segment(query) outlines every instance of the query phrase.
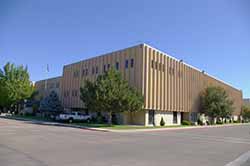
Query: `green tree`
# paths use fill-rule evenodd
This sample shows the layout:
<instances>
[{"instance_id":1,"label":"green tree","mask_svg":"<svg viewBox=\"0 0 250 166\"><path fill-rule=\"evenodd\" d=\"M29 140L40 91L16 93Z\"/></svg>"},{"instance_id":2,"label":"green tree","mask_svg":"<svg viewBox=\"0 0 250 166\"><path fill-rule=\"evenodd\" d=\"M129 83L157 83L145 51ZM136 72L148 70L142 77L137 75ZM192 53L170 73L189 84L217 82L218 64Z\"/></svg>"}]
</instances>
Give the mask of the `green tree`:
<instances>
[{"instance_id":1,"label":"green tree","mask_svg":"<svg viewBox=\"0 0 250 166\"><path fill-rule=\"evenodd\" d=\"M96 100L93 100L97 98L96 93L96 84L93 83L87 80L84 82L84 86L80 88L80 98L83 102L86 108L88 108L88 110L94 111L98 112L98 110L96 110Z\"/></svg>"},{"instance_id":2,"label":"green tree","mask_svg":"<svg viewBox=\"0 0 250 166\"><path fill-rule=\"evenodd\" d=\"M245 104L242 108L242 116L244 119L245 120L250 120L250 106L245 106Z\"/></svg>"},{"instance_id":3,"label":"green tree","mask_svg":"<svg viewBox=\"0 0 250 166\"><path fill-rule=\"evenodd\" d=\"M233 101L229 99L228 95L224 89L220 87L211 86L207 88L206 88L202 95L202 112L206 115L212 118L212 119L217 118L227 118L231 116L233 111Z\"/></svg>"},{"instance_id":4,"label":"green tree","mask_svg":"<svg viewBox=\"0 0 250 166\"><path fill-rule=\"evenodd\" d=\"M96 81L92 83L92 82L87 81L84 86L80 90L81 94L81 98L87 108L90 110L108 112L108 123L112 125L112 114L121 112L128 111L132 112L141 110L143 105L143 97L133 88L128 85L127 81L123 80L119 72L112 68L110 70L102 75L99 75Z\"/></svg>"},{"instance_id":5,"label":"green tree","mask_svg":"<svg viewBox=\"0 0 250 166\"><path fill-rule=\"evenodd\" d=\"M50 96L45 97L40 103L40 105L39 109L42 111L49 113L53 113L60 112L62 110L61 101L60 103L59 98L56 92L55 91L51 91L49 95Z\"/></svg>"},{"instance_id":6,"label":"green tree","mask_svg":"<svg viewBox=\"0 0 250 166\"><path fill-rule=\"evenodd\" d=\"M28 67L18 66L13 65L15 64L8 63L3 67L3 71L1 68L0 71L0 106L3 107L12 107L12 106L17 104L23 102L23 100L29 98L33 92L34 88L31 81L30 82L29 74L27 68Z\"/></svg>"}]
</instances>

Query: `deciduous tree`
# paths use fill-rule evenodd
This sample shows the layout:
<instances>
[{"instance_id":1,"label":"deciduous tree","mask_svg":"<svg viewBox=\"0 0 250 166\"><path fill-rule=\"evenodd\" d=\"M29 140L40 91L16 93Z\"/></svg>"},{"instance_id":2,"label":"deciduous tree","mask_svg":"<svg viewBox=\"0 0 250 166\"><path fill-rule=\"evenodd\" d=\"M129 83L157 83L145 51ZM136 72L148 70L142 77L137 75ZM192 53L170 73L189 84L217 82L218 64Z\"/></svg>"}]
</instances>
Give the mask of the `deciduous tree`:
<instances>
[{"instance_id":1,"label":"deciduous tree","mask_svg":"<svg viewBox=\"0 0 250 166\"><path fill-rule=\"evenodd\" d=\"M29 98L33 92L34 89L31 80L30 82L29 74L27 68L28 67L18 66L13 65L15 64L8 63L3 67L3 71L1 68L0 71L0 106L5 107L10 107L16 104L21 102L25 99Z\"/></svg>"},{"instance_id":2,"label":"deciduous tree","mask_svg":"<svg viewBox=\"0 0 250 166\"><path fill-rule=\"evenodd\" d=\"M135 89L128 85L127 81L123 80L119 72L112 68L101 76L100 74L95 82L91 82L87 81L81 89L81 98L87 108L95 111L106 112L108 113L108 123L111 124L112 122L112 114L121 112L128 111L132 112L141 110L143 105L143 96L138 93Z\"/></svg>"},{"instance_id":3,"label":"deciduous tree","mask_svg":"<svg viewBox=\"0 0 250 166\"><path fill-rule=\"evenodd\" d=\"M202 95L202 112L206 114L205 115L209 116L214 119L215 118L226 118L231 116L233 111L233 101L229 99L227 92L222 88L220 87L211 86L207 88L206 88Z\"/></svg>"}]
</instances>

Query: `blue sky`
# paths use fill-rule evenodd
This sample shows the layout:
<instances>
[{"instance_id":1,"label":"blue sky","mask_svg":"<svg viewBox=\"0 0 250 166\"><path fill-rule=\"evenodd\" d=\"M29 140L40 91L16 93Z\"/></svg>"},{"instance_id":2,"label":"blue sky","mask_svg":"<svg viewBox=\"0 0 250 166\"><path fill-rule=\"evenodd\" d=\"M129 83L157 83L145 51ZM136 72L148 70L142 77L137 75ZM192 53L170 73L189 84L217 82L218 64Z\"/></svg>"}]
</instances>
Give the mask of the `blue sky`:
<instances>
[{"instance_id":1,"label":"blue sky","mask_svg":"<svg viewBox=\"0 0 250 166\"><path fill-rule=\"evenodd\" d=\"M68 64L104 53L123 48L144 42L153 46L171 55L205 71L243 90L244 97L250 97L250 76L249 72L250 58L250 0L179 0L157 0L153 1L147 0L128 0L124 1L118 0L85 0L64 0L0 0L0 67L9 61L18 65L23 64L28 65L32 80L35 81L49 77L57 76L62 74L63 65ZM47 64L49 64L50 71L48 75L45 74Z\"/></svg>"}]
</instances>

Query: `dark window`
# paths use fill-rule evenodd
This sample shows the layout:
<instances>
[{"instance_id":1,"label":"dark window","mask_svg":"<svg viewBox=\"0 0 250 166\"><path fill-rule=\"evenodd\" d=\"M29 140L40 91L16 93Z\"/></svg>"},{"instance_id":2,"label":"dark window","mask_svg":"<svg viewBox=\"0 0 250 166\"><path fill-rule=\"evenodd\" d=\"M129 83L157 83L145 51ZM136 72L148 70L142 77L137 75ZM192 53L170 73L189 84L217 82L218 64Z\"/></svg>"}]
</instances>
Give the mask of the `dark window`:
<instances>
[{"instance_id":1,"label":"dark window","mask_svg":"<svg viewBox=\"0 0 250 166\"><path fill-rule=\"evenodd\" d=\"M197 117L197 113L196 112L192 112L190 116L191 116L191 120L192 122L196 122L198 118Z\"/></svg>"},{"instance_id":2,"label":"dark window","mask_svg":"<svg viewBox=\"0 0 250 166\"><path fill-rule=\"evenodd\" d=\"M162 64L162 71L165 72L165 64Z\"/></svg>"},{"instance_id":3,"label":"dark window","mask_svg":"<svg viewBox=\"0 0 250 166\"><path fill-rule=\"evenodd\" d=\"M174 75L175 71L173 67L169 67L169 71L170 75Z\"/></svg>"},{"instance_id":4,"label":"dark window","mask_svg":"<svg viewBox=\"0 0 250 166\"><path fill-rule=\"evenodd\" d=\"M132 69L134 65L134 59L131 59L130 66Z\"/></svg>"},{"instance_id":5,"label":"dark window","mask_svg":"<svg viewBox=\"0 0 250 166\"><path fill-rule=\"evenodd\" d=\"M177 114L177 112L173 112L173 123L176 124L178 123Z\"/></svg>"},{"instance_id":6,"label":"dark window","mask_svg":"<svg viewBox=\"0 0 250 166\"><path fill-rule=\"evenodd\" d=\"M125 68L128 68L128 63L129 63L127 59L125 62Z\"/></svg>"},{"instance_id":7,"label":"dark window","mask_svg":"<svg viewBox=\"0 0 250 166\"><path fill-rule=\"evenodd\" d=\"M119 70L119 62L116 62L116 69Z\"/></svg>"},{"instance_id":8,"label":"dark window","mask_svg":"<svg viewBox=\"0 0 250 166\"><path fill-rule=\"evenodd\" d=\"M86 75L85 74L86 70L84 68L82 71L82 77Z\"/></svg>"},{"instance_id":9,"label":"dark window","mask_svg":"<svg viewBox=\"0 0 250 166\"><path fill-rule=\"evenodd\" d=\"M110 65L109 63L107 69L108 67L108 71L110 68Z\"/></svg>"},{"instance_id":10,"label":"dark window","mask_svg":"<svg viewBox=\"0 0 250 166\"><path fill-rule=\"evenodd\" d=\"M96 68L92 67L92 74L95 74L95 69Z\"/></svg>"},{"instance_id":11,"label":"dark window","mask_svg":"<svg viewBox=\"0 0 250 166\"><path fill-rule=\"evenodd\" d=\"M98 74L98 67L96 65L96 74Z\"/></svg>"},{"instance_id":12,"label":"dark window","mask_svg":"<svg viewBox=\"0 0 250 166\"><path fill-rule=\"evenodd\" d=\"M106 65L103 65L103 71L106 72Z\"/></svg>"},{"instance_id":13,"label":"dark window","mask_svg":"<svg viewBox=\"0 0 250 166\"><path fill-rule=\"evenodd\" d=\"M74 97L78 96L78 91L76 90L72 90L72 97Z\"/></svg>"},{"instance_id":14,"label":"dark window","mask_svg":"<svg viewBox=\"0 0 250 166\"><path fill-rule=\"evenodd\" d=\"M56 84L56 88L59 88L60 84L58 81Z\"/></svg>"},{"instance_id":15,"label":"dark window","mask_svg":"<svg viewBox=\"0 0 250 166\"><path fill-rule=\"evenodd\" d=\"M155 62L155 67L156 71L158 68L158 64L159 63Z\"/></svg>"},{"instance_id":16,"label":"dark window","mask_svg":"<svg viewBox=\"0 0 250 166\"><path fill-rule=\"evenodd\" d=\"M161 69L162 66L160 62L159 65L159 69L161 72L162 67Z\"/></svg>"},{"instance_id":17,"label":"dark window","mask_svg":"<svg viewBox=\"0 0 250 166\"><path fill-rule=\"evenodd\" d=\"M154 68L154 62L155 61L151 60L151 67Z\"/></svg>"},{"instance_id":18,"label":"dark window","mask_svg":"<svg viewBox=\"0 0 250 166\"><path fill-rule=\"evenodd\" d=\"M88 73L88 69L85 70L85 74L87 77Z\"/></svg>"},{"instance_id":19,"label":"dark window","mask_svg":"<svg viewBox=\"0 0 250 166\"><path fill-rule=\"evenodd\" d=\"M74 71L73 76L75 77L79 77L79 71Z\"/></svg>"}]
</instances>

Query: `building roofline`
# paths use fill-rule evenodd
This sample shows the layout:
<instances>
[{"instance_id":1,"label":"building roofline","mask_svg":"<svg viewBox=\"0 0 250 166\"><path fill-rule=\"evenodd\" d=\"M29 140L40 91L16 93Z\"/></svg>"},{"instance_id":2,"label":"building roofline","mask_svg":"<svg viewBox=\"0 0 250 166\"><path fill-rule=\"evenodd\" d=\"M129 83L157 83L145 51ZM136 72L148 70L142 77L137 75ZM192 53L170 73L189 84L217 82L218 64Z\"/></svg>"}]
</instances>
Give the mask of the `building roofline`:
<instances>
[{"instance_id":1,"label":"building roofline","mask_svg":"<svg viewBox=\"0 0 250 166\"><path fill-rule=\"evenodd\" d=\"M233 88L239 91L243 91L242 90L235 87L231 84L220 79L207 73L203 73L206 75L212 78L225 84L231 87L232 88ZM145 43L142 43L145 45L155 50L156 50L161 53L177 61L181 61L180 60L172 56L165 52L161 51L161 50L154 47ZM184 64L191 68L200 72L203 72L203 70L198 69L198 68L191 65L185 62L182 63Z\"/></svg>"},{"instance_id":2,"label":"building roofline","mask_svg":"<svg viewBox=\"0 0 250 166\"><path fill-rule=\"evenodd\" d=\"M133 45L125 48L114 50L116 51L112 51L104 53L103 53L99 55L87 58L79 61L64 65L62 66L65 67L72 65L77 64L83 61L87 61L93 59L107 55L112 53L122 51L128 49L134 48L144 44L145 43L139 43L141 44Z\"/></svg>"},{"instance_id":3,"label":"building roofline","mask_svg":"<svg viewBox=\"0 0 250 166\"><path fill-rule=\"evenodd\" d=\"M121 49L117 49L117 50L101 54L101 55L96 56L92 57L72 63L64 65L63 68L68 66L80 63L80 62L89 60L104 56L108 54L110 54L116 52L121 51L132 48L137 47L141 45L143 45L148 46L148 47L153 49L177 61L181 61L180 60L174 57L163 51L161 51L161 50L150 45L145 43L141 43L136 45L135 45ZM220 79L207 73L203 73L206 75L210 77L227 85L239 91L243 91L242 90L235 87L231 84ZM191 68L197 71L202 72L203 72L203 70L199 69L196 67L185 62L182 62L182 63Z\"/></svg>"},{"instance_id":4,"label":"building roofline","mask_svg":"<svg viewBox=\"0 0 250 166\"><path fill-rule=\"evenodd\" d=\"M62 78L62 76L58 76L56 77L52 77L47 79L43 79L41 80L35 81L35 83L40 82L47 80L57 79Z\"/></svg>"}]
</instances>

